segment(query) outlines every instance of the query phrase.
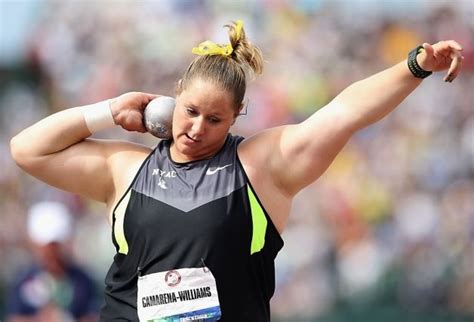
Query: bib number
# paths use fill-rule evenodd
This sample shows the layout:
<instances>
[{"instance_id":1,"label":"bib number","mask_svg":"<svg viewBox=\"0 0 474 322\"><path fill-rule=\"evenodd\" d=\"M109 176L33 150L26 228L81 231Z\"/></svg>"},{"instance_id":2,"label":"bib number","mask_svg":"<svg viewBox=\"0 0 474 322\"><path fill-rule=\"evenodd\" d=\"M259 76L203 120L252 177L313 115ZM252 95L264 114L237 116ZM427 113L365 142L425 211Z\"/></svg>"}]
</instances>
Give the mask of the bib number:
<instances>
[{"instance_id":1,"label":"bib number","mask_svg":"<svg viewBox=\"0 0 474 322\"><path fill-rule=\"evenodd\" d=\"M207 267L202 267L198 268L187 268L149 274L138 278L137 307L138 314L140 321L155 322L216 321L221 317L221 313L216 284L213 274Z\"/></svg>"}]
</instances>

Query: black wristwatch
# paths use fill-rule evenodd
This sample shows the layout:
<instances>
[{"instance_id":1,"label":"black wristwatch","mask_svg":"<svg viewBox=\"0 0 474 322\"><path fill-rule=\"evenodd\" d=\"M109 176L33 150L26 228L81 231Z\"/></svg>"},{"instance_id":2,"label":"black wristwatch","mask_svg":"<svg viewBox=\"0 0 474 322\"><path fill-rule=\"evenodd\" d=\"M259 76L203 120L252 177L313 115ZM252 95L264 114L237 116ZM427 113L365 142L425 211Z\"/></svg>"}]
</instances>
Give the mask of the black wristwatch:
<instances>
[{"instance_id":1,"label":"black wristwatch","mask_svg":"<svg viewBox=\"0 0 474 322\"><path fill-rule=\"evenodd\" d=\"M416 59L416 56L424 49L421 45L409 52L407 61L408 67L411 72L416 78L420 78L423 79L431 75L433 73L430 71L426 71L421 68L418 63Z\"/></svg>"}]
</instances>

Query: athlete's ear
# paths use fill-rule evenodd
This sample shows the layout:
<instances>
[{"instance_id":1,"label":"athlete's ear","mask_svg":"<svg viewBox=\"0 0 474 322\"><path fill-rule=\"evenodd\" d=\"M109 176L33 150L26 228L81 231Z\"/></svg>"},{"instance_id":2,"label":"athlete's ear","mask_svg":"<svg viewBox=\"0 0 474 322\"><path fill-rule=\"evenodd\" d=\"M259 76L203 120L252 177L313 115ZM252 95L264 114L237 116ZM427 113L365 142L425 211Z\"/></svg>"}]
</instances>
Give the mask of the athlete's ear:
<instances>
[{"instance_id":1,"label":"athlete's ear","mask_svg":"<svg viewBox=\"0 0 474 322\"><path fill-rule=\"evenodd\" d=\"M179 79L175 87L175 91L177 96L180 95L183 89L182 86L182 79Z\"/></svg>"},{"instance_id":2,"label":"athlete's ear","mask_svg":"<svg viewBox=\"0 0 474 322\"><path fill-rule=\"evenodd\" d=\"M238 108L234 114L233 120L231 125L235 125L234 124L238 116L242 115L241 112L244 106L244 105L242 102L239 108Z\"/></svg>"}]
</instances>

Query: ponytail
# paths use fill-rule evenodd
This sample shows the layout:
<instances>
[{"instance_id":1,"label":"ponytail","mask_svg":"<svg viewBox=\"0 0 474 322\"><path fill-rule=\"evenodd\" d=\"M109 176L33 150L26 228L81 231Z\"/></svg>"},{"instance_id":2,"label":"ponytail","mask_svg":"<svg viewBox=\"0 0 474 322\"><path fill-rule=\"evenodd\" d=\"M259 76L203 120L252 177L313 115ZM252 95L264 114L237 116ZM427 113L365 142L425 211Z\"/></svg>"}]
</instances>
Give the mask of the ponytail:
<instances>
[{"instance_id":1,"label":"ponytail","mask_svg":"<svg viewBox=\"0 0 474 322\"><path fill-rule=\"evenodd\" d=\"M199 78L213 82L225 89L233 93L235 105L236 109L240 109L246 90L246 80L249 75L260 75L263 71L263 58L260 49L253 45L246 37L242 21L239 20L227 25L230 43L225 45L217 44L209 40L200 43L197 47L193 48L192 53L200 55L192 61L178 85L178 94L189 86L193 80Z\"/></svg>"}]
</instances>

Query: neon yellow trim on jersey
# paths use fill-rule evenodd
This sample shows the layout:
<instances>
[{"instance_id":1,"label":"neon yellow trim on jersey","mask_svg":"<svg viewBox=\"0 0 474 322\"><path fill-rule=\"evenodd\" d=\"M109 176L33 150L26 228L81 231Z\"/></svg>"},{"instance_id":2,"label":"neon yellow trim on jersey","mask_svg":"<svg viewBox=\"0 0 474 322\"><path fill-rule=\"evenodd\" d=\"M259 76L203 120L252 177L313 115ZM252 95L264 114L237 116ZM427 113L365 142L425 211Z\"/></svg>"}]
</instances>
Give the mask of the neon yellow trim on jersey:
<instances>
[{"instance_id":1,"label":"neon yellow trim on jersey","mask_svg":"<svg viewBox=\"0 0 474 322\"><path fill-rule=\"evenodd\" d=\"M115 216L114 233L115 239L119 247L118 253L128 254L128 244L125 237L124 230L124 218L126 209L129 202L130 197L131 193L131 188L124 197L116 208L115 212Z\"/></svg>"},{"instance_id":2,"label":"neon yellow trim on jersey","mask_svg":"<svg viewBox=\"0 0 474 322\"><path fill-rule=\"evenodd\" d=\"M251 246L251 255L260 251L264 247L267 224L267 220L265 216L264 212L262 208L249 185L247 187L248 195L250 203L251 209L252 220L253 228Z\"/></svg>"}]
</instances>

